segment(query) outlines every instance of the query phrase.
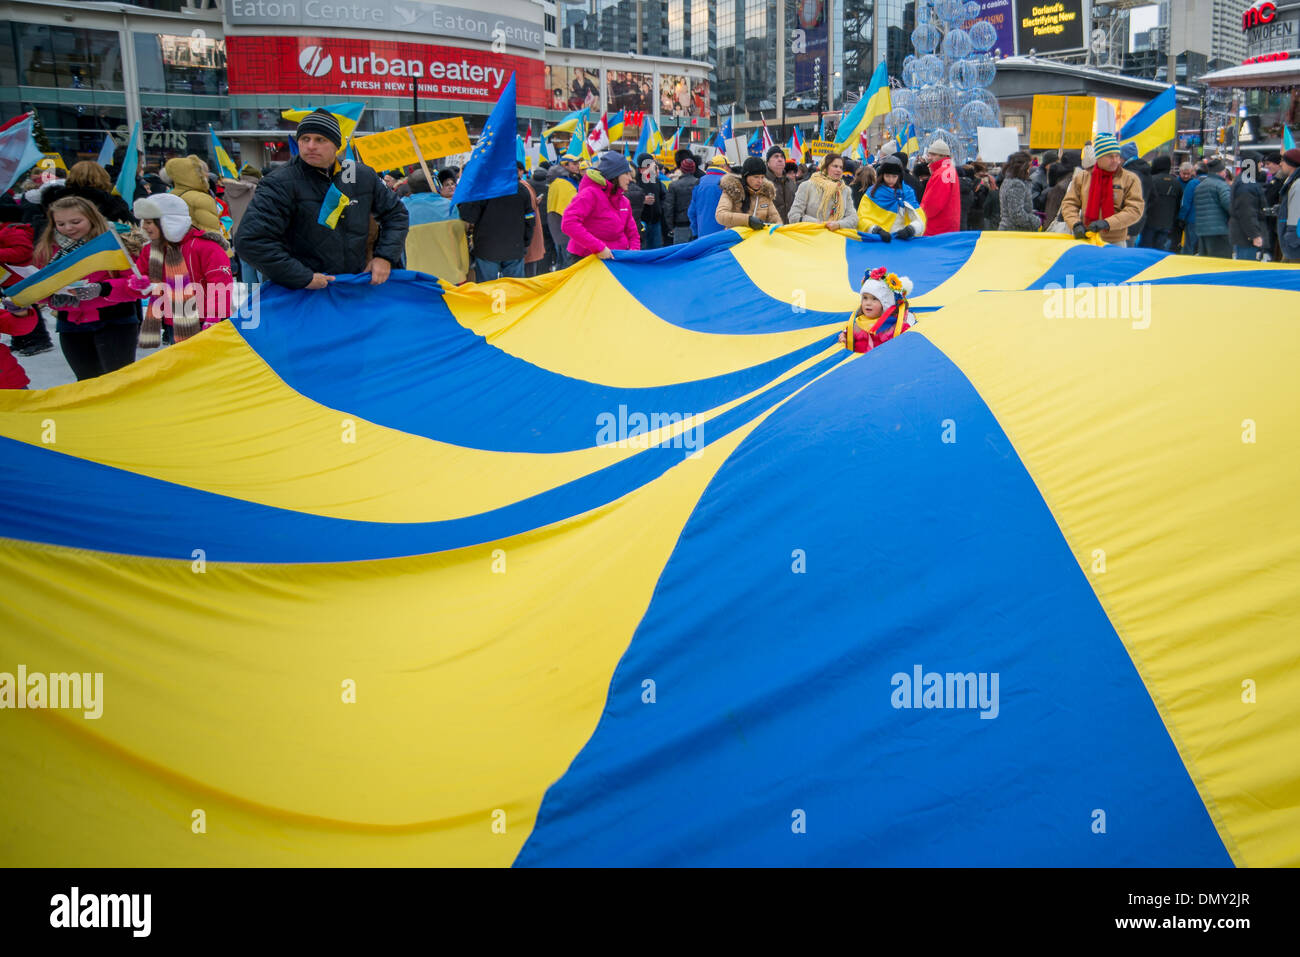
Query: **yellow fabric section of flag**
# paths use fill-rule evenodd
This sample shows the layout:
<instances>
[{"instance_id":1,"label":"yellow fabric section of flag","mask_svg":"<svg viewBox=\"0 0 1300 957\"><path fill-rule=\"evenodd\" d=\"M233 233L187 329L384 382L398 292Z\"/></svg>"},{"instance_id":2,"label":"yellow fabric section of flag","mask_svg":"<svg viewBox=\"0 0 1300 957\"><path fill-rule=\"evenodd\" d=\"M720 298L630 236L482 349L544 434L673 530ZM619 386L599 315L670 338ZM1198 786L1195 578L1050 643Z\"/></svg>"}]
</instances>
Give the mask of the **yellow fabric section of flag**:
<instances>
[{"instance_id":1,"label":"yellow fabric section of flag","mask_svg":"<svg viewBox=\"0 0 1300 957\"><path fill-rule=\"evenodd\" d=\"M0 660L25 662L32 671L103 673L105 707L97 720L54 709L7 711L8 732L0 738L0 763L9 773L0 794L0 816L24 824L7 843L6 862L14 866L311 865L510 865L529 836L544 795L591 737L606 705L610 679L649 603L656 583L699 497L735 448L770 415L771 409L654 481L599 509L516 537L470 548L410 558L315 565L210 564L198 575L189 561L115 557L115 576L101 574L109 555L0 539L0 566L21 602L9 609L22 626L0 633ZM132 615L105 640L105 609L120 608L123 591L131 595ZM508 573L493 574L494 562L508 562Z\"/></svg>"},{"instance_id":2,"label":"yellow fabric section of flag","mask_svg":"<svg viewBox=\"0 0 1300 957\"><path fill-rule=\"evenodd\" d=\"M1261 374L1262 362L1283 370L1300 364L1300 343L1292 319L1300 310L1300 293L1251 288L1249 312L1225 340L1219 315L1206 309L1206 286L1132 286L1125 309L1088 319L1060 318L1047 292L984 293L961 300L915 327L960 367L992 411L1038 488L1143 680L1232 858L1240 866L1273 866L1300 861L1300 784L1289 757L1300 754L1300 601L1300 554L1289 546L1300 536L1300 504L1293 491L1300 468L1300 408L1291 378ZM1047 395L1089 396L1088 401L1043 402Z\"/></svg>"},{"instance_id":3,"label":"yellow fabric section of flag","mask_svg":"<svg viewBox=\"0 0 1300 957\"><path fill-rule=\"evenodd\" d=\"M416 436L350 415L357 442L340 443L340 414L291 390L256 354L230 322L224 322L181 344L155 353L121 370L110 383L102 378L84 383L75 390L0 390L0 436L42 447L45 421L57 420L59 452L183 486L264 505L347 520L405 523L453 520L502 508L608 467L637 453L637 447L595 447L560 453L503 452L469 448ZM705 424L772 386L810 368L830 353L822 352L736 399L646 435L649 446ZM221 408L220 416L193 417L194 407Z\"/></svg>"},{"instance_id":4,"label":"yellow fabric section of flag","mask_svg":"<svg viewBox=\"0 0 1300 957\"><path fill-rule=\"evenodd\" d=\"M566 270L530 279L509 279L445 289L445 302L458 322L507 353L570 378L625 388L653 387L708 378L748 368L804 347L826 335L820 328L751 335L728 335L693 331L659 318L639 301L593 256ZM574 303L600 303L600 309L574 308ZM547 295L563 284L564 296ZM618 322L607 321L610 314L619 317Z\"/></svg>"}]
</instances>

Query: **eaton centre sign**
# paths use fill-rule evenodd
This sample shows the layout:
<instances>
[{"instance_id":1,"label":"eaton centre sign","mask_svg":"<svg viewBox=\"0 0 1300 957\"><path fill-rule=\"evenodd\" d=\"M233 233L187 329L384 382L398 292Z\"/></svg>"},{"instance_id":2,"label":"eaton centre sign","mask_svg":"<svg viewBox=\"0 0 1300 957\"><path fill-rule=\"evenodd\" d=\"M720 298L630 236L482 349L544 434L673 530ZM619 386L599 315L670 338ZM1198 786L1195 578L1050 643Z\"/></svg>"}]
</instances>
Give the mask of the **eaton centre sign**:
<instances>
[{"instance_id":1,"label":"eaton centre sign","mask_svg":"<svg viewBox=\"0 0 1300 957\"><path fill-rule=\"evenodd\" d=\"M527 0L480 0L473 9L416 0L248 0L227 0L226 19L229 24L244 26L286 25L318 28L323 26L379 30L478 40L487 43L499 38L509 46L540 51L544 46L541 7Z\"/></svg>"}]
</instances>

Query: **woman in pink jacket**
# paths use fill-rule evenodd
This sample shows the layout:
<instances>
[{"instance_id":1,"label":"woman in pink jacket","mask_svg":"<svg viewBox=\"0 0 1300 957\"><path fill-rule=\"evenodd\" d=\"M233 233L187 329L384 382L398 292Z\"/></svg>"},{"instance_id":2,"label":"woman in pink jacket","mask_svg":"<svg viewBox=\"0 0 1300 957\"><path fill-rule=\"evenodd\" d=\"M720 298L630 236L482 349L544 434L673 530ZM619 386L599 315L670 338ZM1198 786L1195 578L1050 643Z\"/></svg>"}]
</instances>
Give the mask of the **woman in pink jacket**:
<instances>
[{"instance_id":1,"label":"woman in pink jacket","mask_svg":"<svg viewBox=\"0 0 1300 957\"><path fill-rule=\"evenodd\" d=\"M125 366L134 361L140 324L137 302L141 295L130 287L130 272L100 271L90 274L49 297L46 303L57 312L57 328L63 353L77 379L82 380L99 376ZM35 247L33 264L40 268L75 251L87 242L112 228L92 202L78 196L67 196L54 201L49 207L47 227Z\"/></svg>"},{"instance_id":2,"label":"woman in pink jacket","mask_svg":"<svg viewBox=\"0 0 1300 957\"><path fill-rule=\"evenodd\" d=\"M625 191L634 174L628 159L611 149L602 155L595 166L586 171L576 194L564 212L561 224L562 231L569 239L568 252L577 259L594 254L603 260L612 258L612 249L640 249L639 233Z\"/></svg>"},{"instance_id":3,"label":"woman in pink jacket","mask_svg":"<svg viewBox=\"0 0 1300 957\"><path fill-rule=\"evenodd\" d=\"M168 193L142 198L135 202L133 211L151 241L143 247L136 265L144 278L132 284L151 293L140 335L140 347L153 348L162 343L180 342L230 316L233 280L229 250L222 236L194 227L188 206L181 197Z\"/></svg>"}]
</instances>

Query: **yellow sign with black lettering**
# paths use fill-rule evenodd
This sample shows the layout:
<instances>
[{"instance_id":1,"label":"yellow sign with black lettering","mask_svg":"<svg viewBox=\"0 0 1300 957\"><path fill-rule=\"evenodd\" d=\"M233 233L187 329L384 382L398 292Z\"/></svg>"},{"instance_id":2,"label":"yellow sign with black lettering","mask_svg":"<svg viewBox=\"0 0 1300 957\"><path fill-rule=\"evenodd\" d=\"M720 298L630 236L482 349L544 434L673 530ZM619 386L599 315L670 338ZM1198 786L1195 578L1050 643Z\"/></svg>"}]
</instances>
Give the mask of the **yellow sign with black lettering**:
<instances>
[{"instance_id":1,"label":"yellow sign with black lettering","mask_svg":"<svg viewBox=\"0 0 1300 957\"><path fill-rule=\"evenodd\" d=\"M815 139L804 142L804 155L806 159L819 159L828 154L835 151L835 144L830 141Z\"/></svg>"},{"instance_id":2,"label":"yellow sign with black lettering","mask_svg":"<svg viewBox=\"0 0 1300 957\"><path fill-rule=\"evenodd\" d=\"M463 117L434 121L354 138L353 142L358 156L363 163L377 170L385 170L417 164L420 160L412 141L412 133L424 159L428 160L471 151L471 144Z\"/></svg>"},{"instance_id":3,"label":"yellow sign with black lettering","mask_svg":"<svg viewBox=\"0 0 1300 957\"><path fill-rule=\"evenodd\" d=\"M1030 148L1034 150L1059 149L1080 149L1091 140L1096 108L1096 98L1085 96L1034 95L1030 132Z\"/></svg>"}]
</instances>

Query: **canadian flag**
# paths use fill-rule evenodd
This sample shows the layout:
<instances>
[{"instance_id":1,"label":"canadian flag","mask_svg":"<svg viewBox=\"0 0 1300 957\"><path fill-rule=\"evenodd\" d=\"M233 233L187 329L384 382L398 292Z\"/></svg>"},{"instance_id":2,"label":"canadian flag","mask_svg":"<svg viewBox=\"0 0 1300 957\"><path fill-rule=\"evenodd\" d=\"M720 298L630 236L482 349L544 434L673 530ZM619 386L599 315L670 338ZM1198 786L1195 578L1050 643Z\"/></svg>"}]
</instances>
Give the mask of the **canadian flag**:
<instances>
[{"instance_id":1,"label":"canadian flag","mask_svg":"<svg viewBox=\"0 0 1300 957\"><path fill-rule=\"evenodd\" d=\"M609 144L607 114L602 113L601 117L593 126L587 137L586 144L593 155L609 148Z\"/></svg>"}]
</instances>

